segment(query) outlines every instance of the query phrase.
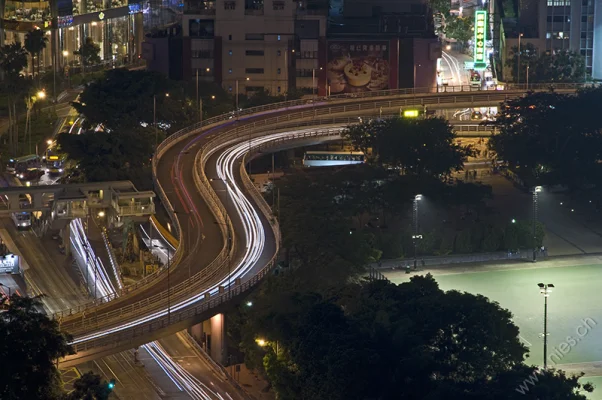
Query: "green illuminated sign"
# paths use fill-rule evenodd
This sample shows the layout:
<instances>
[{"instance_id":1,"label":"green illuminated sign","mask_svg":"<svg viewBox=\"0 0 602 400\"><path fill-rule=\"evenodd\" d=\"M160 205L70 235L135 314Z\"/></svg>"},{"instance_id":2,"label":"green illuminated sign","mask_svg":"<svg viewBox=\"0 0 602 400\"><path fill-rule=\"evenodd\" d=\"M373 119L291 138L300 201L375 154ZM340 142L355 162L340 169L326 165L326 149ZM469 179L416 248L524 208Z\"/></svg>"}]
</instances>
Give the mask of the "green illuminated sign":
<instances>
[{"instance_id":1,"label":"green illuminated sign","mask_svg":"<svg viewBox=\"0 0 602 400\"><path fill-rule=\"evenodd\" d=\"M486 55L485 51L486 35L487 15L487 11L481 10L475 12L475 26L474 49L474 69L485 69L487 65Z\"/></svg>"}]
</instances>

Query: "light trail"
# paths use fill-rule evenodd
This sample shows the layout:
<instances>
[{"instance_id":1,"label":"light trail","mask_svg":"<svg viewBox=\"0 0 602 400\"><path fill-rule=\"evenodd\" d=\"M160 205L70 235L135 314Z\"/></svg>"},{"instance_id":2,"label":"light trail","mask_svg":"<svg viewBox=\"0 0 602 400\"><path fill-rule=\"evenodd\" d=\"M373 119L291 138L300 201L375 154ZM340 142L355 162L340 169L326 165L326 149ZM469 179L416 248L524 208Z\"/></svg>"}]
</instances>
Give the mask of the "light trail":
<instances>
[{"instance_id":1,"label":"light trail","mask_svg":"<svg viewBox=\"0 0 602 400\"><path fill-rule=\"evenodd\" d=\"M179 364L173 360L157 340L148 344L143 346L180 391L185 391L193 400L215 400L213 399L226 400L222 395L214 391L194 376ZM226 392L227 400L233 398Z\"/></svg>"},{"instance_id":2,"label":"light trail","mask_svg":"<svg viewBox=\"0 0 602 400\"><path fill-rule=\"evenodd\" d=\"M305 129L274 134L240 142L240 139L234 139L212 150L210 154L226 148L218 157L216 168L219 176L226 184L229 198L242 222L246 244L243 257L230 270L228 275L208 289L203 290L187 299L171 305L170 312L176 312L204 299L206 293L213 295L218 294L220 286L229 287L230 283L238 278L242 278L251 271L259 259L264 249L265 243L265 234L261 218L251 203L244 195L241 189L235 185L235 178L236 170L239 166L237 160L251 149L272 141L292 137L300 133L312 131L314 129ZM166 307L140 318L109 328L85 335L76 337L70 344L76 344L110 335L165 316L169 313Z\"/></svg>"}]
</instances>

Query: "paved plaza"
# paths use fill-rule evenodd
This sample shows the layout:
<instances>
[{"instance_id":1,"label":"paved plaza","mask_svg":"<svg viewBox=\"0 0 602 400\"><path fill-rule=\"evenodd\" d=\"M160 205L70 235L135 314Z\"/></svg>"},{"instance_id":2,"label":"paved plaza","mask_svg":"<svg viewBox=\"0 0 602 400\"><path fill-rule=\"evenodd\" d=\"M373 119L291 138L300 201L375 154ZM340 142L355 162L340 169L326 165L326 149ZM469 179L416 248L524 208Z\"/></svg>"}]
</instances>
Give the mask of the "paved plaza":
<instances>
[{"instance_id":1,"label":"paved plaza","mask_svg":"<svg viewBox=\"0 0 602 400\"><path fill-rule=\"evenodd\" d=\"M556 287L549 297L548 308L548 364L572 373L585 372L590 381L598 386L597 393L591 399L602 399L602 256L574 256L553 259L536 263L520 262L493 264L470 264L436 267L410 274L400 271L382 271L393 283L407 282L411 276L418 274L431 273L443 290L458 290L486 296L512 312L514 316L514 321L520 329L520 338L529 350L528 364L542 365L543 347L542 333L543 329L544 298L539 292L537 283L553 283Z\"/></svg>"}]
</instances>

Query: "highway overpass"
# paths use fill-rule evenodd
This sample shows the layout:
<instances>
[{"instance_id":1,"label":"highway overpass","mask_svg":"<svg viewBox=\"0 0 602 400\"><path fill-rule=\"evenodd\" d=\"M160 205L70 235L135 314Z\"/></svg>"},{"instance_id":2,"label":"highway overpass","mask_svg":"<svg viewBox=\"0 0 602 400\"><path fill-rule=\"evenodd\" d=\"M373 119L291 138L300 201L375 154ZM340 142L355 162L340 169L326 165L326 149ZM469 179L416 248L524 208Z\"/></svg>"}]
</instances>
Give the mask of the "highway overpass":
<instances>
[{"instance_id":1,"label":"highway overpass","mask_svg":"<svg viewBox=\"0 0 602 400\"><path fill-rule=\"evenodd\" d=\"M73 345L77 353L62 360L66 366L136 346L179 330L208 318L224 309L232 299L242 295L254 286L268 273L275 262L279 244L279 231L277 223L268 206L251 183L244 169L246 153L273 140L282 140L299 135L299 131L356 122L358 117L395 112L401 107L424 105L455 108L495 105L506 99L525 94L521 89L511 91L432 93L388 92L379 97L370 92L360 97L339 97L311 103L296 101L244 110L235 118L229 115L213 118L185 129L171 136L160 145L153 160L153 167L156 191L168 212L180 242L171 267L148 277L142 282L115 295L103 299L102 304L87 304L55 315L63 329L74 336Z\"/></svg>"}]
</instances>

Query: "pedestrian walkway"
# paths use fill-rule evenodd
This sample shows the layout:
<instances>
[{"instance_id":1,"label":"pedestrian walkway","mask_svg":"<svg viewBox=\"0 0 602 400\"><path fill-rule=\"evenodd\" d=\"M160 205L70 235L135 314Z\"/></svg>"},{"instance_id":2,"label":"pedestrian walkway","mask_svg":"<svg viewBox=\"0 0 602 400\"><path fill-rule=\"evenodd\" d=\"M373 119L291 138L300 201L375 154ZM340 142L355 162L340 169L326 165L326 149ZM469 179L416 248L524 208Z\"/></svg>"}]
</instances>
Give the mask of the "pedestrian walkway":
<instances>
[{"instance_id":1,"label":"pedestrian walkway","mask_svg":"<svg viewBox=\"0 0 602 400\"><path fill-rule=\"evenodd\" d=\"M421 268L408 274L403 270L391 270L381 269L380 272L392 282L396 284L407 281L414 275L421 275L430 274L434 276L492 271L505 270L554 268L567 267L582 265L593 265L598 264L602 267L602 253L592 255L578 255L549 257L548 259L535 262L524 260L510 260L502 262L486 262L431 266Z\"/></svg>"}]
</instances>

